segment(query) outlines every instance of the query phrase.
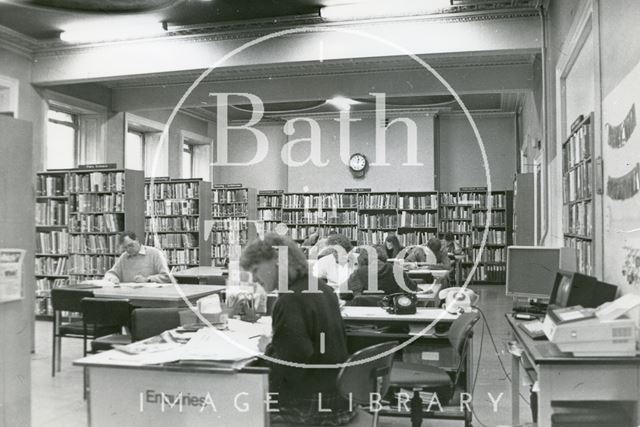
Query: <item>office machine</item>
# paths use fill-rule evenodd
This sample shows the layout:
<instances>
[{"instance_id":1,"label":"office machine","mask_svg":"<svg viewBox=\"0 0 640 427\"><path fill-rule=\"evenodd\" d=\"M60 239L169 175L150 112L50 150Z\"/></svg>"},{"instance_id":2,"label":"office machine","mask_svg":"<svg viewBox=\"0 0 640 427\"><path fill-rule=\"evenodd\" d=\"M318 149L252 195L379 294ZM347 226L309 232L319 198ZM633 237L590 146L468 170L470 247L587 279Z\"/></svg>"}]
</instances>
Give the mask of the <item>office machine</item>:
<instances>
[{"instance_id":1,"label":"office machine","mask_svg":"<svg viewBox=\"0 0 640 427\"><path fill-rule=\"evenodd\" d=\"M609 357L636 356L637 329L634 321L625 315L631 309L640 306L640 296L628 294L612 302L606 303L596 309L586 308L579 306L550 308L543 324L544 333L550 341L557 345L561 352L569 352L578 357Z\"/></svg>"},{"instance_id":2,"label":"office machine","mask_svg":"<svg viewBox=\"0 0 640 427\"><path fill-rule=\"evenodd\" d=\"M614 300L617 290L617 286L598 281L596 278L575 272L560 270L556 275L550 299L550 305L558 307L567 307L579 305L585 308L595 308L603 304Z\"/></svg>"},{"instance_id":3,"label":"office machine","mask_svg":"<svg viewBox=\"0 0 640 427\"><path fill-rule=\"evenodd\" d=\"M560 248L525 246L509 246L507 252L506 295L516 298L535 298L548 300L552 292L557 270L575 271L576 265L575 248Z\"/></svg>"}]
</instances>

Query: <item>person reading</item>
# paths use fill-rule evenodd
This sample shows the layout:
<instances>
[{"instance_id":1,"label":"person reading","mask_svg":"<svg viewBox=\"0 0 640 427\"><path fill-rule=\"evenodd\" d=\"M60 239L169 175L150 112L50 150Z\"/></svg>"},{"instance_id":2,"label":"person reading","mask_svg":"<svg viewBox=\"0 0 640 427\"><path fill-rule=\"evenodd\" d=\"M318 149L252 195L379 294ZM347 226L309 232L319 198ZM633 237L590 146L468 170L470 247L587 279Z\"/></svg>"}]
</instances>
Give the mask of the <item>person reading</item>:
<instances>
[{"instance_id":1,"label":"person reading","mask_svg":"<svg viewBox=\"0 0 640 427\"><path fill-rule=\"evenodd\" d=\"M118 283L122 282L127 283L131 282L142 283L150 282L157 283L171 283L168 266L165 257L161 251L153 247L143 245L138 241L135 233L130 231L125 231L119 235L119 243L124 250L124 252L118 259L112 268L106 272L104 279L114 283Z\"/></svg>"}]
</instances>

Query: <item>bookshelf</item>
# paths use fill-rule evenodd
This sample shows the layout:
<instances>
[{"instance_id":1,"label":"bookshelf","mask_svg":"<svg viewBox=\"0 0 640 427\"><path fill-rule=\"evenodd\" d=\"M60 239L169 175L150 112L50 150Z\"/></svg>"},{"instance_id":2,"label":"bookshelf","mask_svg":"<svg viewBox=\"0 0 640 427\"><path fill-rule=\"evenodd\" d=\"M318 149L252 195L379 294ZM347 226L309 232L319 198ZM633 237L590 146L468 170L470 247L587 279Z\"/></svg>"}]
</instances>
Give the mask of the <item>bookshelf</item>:
<instances>
[{"instance_id":1,"label":"bookshelf","mask_svg":"<svg viewBox=\"0 0 640 427\"><path fill-rule=\"evenodd\" d=\"M211 241L211 265L222 266L226 264L229 259L239 259L241 248L255 237L255 227L250 227L249 221L257 220L256 189L244 187L240 184L213 184L211 191L211 217L213 224L210 237Z\"/></svg>"},{"instance_id":2,"label":"bookshelf","mask_svg":"<svg viewBox=\"0 0 640 427\"><path fill-rule=\"evenodd\" d=\"M468 192L441 192L439 195L439 220L438 237L442 240L447 232L453 233L463 252L464 258L461 262L461 276L465 278L469 274L472 258L472 210L474 203Z\"/></svg>"},{"instance_id":3,"label":"bookshelf","mask_svg":"<svg viewBox=\"0 0 640 427\"><path fill-rule=\"evenodd\" d=\"M260 229L259 234L275 232L275 226L282 221L283 190L267 190L258 192L257 199L257 218Z\"/></svg>"},{"instance_id":4,"label":"bookshelf","mask_svg":"<svg viewBox=\"0 0 640 427\"><path fill-rule=\"evenodd\" d=\"M192 267L203 265L210 265L210 248L205 235L205 221L210 219L211 213L211 184L200 179L182 179L154 178L145 180L145 244L163 250L169 267L171 271L178 271Z\"/></svg>"},{"instance_id":5,"label":"bookshelf","mask_svg":"<svg viewBox=\"0 0 640 427\"><path fill-rule=\"evenodd\" d=\"M358 194L358 244L373 245L383 244L387 236L391 233L397 233L398 227L398 193L378 193L371 192Z\"/></svg>"},{"instance_id":6,"label":"bookshelf","mask_svg":"<svg viewBox=\"0 0 640 427\"><path fill-rule=\"evenodd\" d=\"M144 235L144 177L142 171L119 169L78 169L70 172L68 176L69 190L69 284L75 284L83 280L101 278L107 270L111 268L120 255L117 241L118 233L127 230L135 232L140 238Z\"/></svg>"},{"instance_id":7,"label":"bookshelf","mask_svg":"<svg viewBox=\"0 0 640 427\"><path fill-rule=\"evenodd\" d=\"M68 171L49 171L37 173L36 180L35 225L36 230L35 271L36 296L35 313L37 319L51 319L53 313L50 298L50 289L67 286L68 282L68 249L69 239L68 228L69 206L68 183Z\"/></svg>"},{"instance_id":8,"label":"bookshelf","mask_svg":"<svg viewBox=\"0 0 640 427\"><path fill-rule=\"evenodd\" d=\"M593 112L585 117L581 117L572 125L570 134L562 145L563 206L563 230L565 246L575 248L577 257L577 271L589 275L593 274L594 257L593 236L593 220L595 215L593 199L593 178L594 174L593 149Z\"/></svg>"},{"instance_id":9,"label":"bookshelf","mask_svg":"<svg viewBox=\"0 0 640 427\"><path fill-rule=\"evenodd\" d=\"M344 235L351 240L352 243L356 243L358 236L358 195L355 193L346 192L344 193L321 193L320 210L321 214L319 226L319 236L326 237L333 231Z\"/></svg>"},{"instance_id":10,"label":"bookshelf","mask_svg":"<svg viewBox=\"0 0 640 427\"><path fill-rule=\"evenodd\" d=\"M403 246L418 245L425 245L430 238L437 237L438 231L438 192L420 192L404 193L398 193L398 238Z\"/></svg>"}]
</instances>

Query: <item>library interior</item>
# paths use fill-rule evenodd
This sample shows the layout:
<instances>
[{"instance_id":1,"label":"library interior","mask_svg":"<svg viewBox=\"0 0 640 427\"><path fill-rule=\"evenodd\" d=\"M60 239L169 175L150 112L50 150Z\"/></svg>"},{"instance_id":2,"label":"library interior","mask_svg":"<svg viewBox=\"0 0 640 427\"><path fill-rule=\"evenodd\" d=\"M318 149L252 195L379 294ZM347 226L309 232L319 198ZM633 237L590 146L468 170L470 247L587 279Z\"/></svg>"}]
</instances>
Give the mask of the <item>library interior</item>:
<instances>
[{"instance_id":1,"label":"library interior","mask_svg":"<svg viewBox=\"0 0 640 427\"><path fill-rule=\"evenodd\" d=\"M639 426L640 422L640 145L635 106L640 97L640 2L630 0L190 0L27 0L0 2L0 194L0 427L163 426L542 426Z\"/></svg>"}]
</instances>

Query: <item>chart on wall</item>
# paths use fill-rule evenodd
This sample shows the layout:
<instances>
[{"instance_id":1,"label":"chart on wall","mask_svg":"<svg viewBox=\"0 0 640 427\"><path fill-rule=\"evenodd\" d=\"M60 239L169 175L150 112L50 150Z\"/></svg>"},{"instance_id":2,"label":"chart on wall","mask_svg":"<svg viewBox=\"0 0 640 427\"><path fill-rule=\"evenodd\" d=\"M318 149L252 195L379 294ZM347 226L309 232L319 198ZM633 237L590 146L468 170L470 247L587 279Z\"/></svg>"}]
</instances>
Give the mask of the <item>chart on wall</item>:
<instances>
[{"instance_id":1,"label":"chart on wall","mask_svg":"<svg viewBox=\"0 0 640 427\"><path fill-rule=\"evenodd\" d=\"M640 292L640 130L637 125L636 111L640 106L640 62L635 67L603 101L603 116L604 202L604 231L605 281L623 285L624 291Z\"/></svg>"}]
</instances>

